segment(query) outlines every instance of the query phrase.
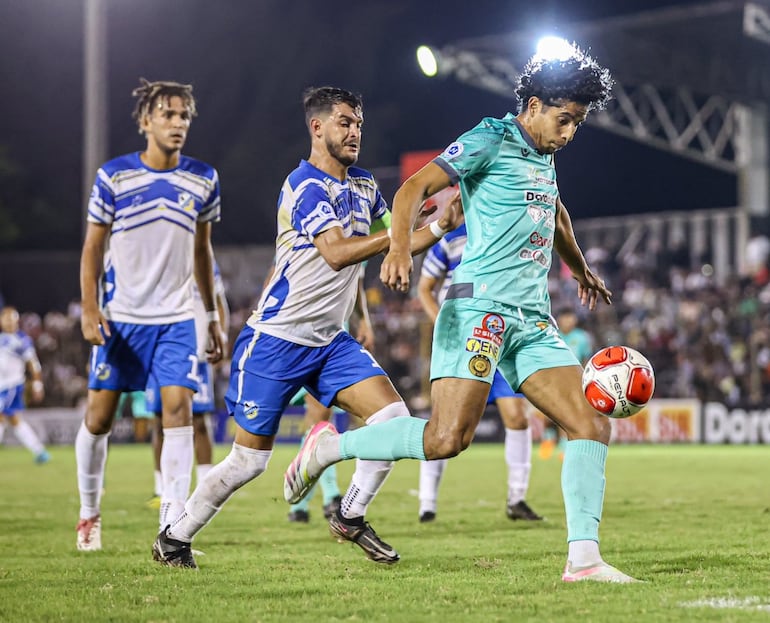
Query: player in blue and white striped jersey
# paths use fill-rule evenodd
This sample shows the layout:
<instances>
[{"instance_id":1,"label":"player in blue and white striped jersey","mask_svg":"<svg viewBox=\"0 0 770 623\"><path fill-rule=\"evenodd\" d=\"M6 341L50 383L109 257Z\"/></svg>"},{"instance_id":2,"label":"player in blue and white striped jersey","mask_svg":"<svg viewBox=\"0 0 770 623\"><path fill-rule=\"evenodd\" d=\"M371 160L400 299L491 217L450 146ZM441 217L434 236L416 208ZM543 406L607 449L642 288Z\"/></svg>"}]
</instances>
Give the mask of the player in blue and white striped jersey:
<instances>
[{"instance_id":1,"label":"player in blue and white striped jersey","mask_svg":"<svg viewBox=\"0 0 770 623\"><path fill-rule=\"evenodd\" d=\"M222 359L222 334L214 304L210 225L221 217L218 173L211 166L181 154L196 107L191 86L172 82L143 82L132 94L137 98L134 117L147 142L145 150L115 158L99 168L88 206L87 229L81 259L82 333L93 346L90 361L88 398L85 419L75 442L81 508L77 531L77 549L88 551L101 549L100 501L109 435L121 392L144 390L151 375L161 388L165 437L161 466L163 477L162 518L174 519L181 511L190 486L193 455L192 396L197 387L197 359L193 304L193 281L197 282L209 319L210 361ZM110 262L105 272L103 260L108 249ZM111 282L113 287L100 293L100 286Z\"/></svg>"},{"instance_id":2,"label":"player in blue and white striped jersey","mask_svg":"<svg viewBox=\"0 0 770 623\"><path fill-rule=\"evenodd\" d=\"M500 372L496 370L487 402L496 405L505 429L504 454L508 469L506 513L511 520L537 521L543 518L530 508L525 499L528 490L531 467L532 441L526 410L526 400L522 394L514 391ZM448 234L430 249L423 260L420 278L417 287L418 297L429 318L434 323L452 282L454 270L460 263L467 240L467 231L464 224ZM448 459L438 459L431 461L421 461L419 483L419 522L430 522L436 519L438 490ZM472 338L465 344L467 349L474 349L480 342Z\"/></svg>"},{"instance_id":3,"label":"player in blue and white striped jersey","mask_svg":"<svg viewBox=\"0 0 770 623\"><path fill-rule=\"evenodd\" d=\"M26 382L30 381L30 396L34 402L43 401L44 389L40 363L32 339L19 328L19 314L16 308L9 306L0 308L0 443L5 431L6 423L12 427L17 438L35 457L35 462L39 464L47 463L50 458L43 444L34 430L22 417L25 406L24 393Z\"/></svg>"},{"instance_id":4,"label":"player in blue and white striped jersey","mask_svg":"<svg viewBox=\"0 0 770 623\"><path fill-rule=\"evenodd\" d=\"M190 544L194 536L210 521L233 492L262 473L267 467L282 413L296 391L303 387L325 406L334 404L372 424L410 415L406 405L372 355L343 328L356 301L361 262L388 249L390 240L387 232L372 233L374 225L389 213L371 173L354 166L359 154L363 116L360 96L331 86L307 90L304 101L306 123L311 137L311 154L285 179L278 201L275 270L262 295L257 308L236 340L226 402L237 427L231 453L211 470L187 502L183 515L167 530L161 532L152 547L156 557L168 565L195 566ZM351 485L329 524L333 535L357 543L375 562L392 563L400 559L397 552L380 540L363 515L393 466L390 461L359 461ZM455 202L439 221L440 225L417 230L412 237L415 254L429 248L446 230L455 228L462 216ZM309 432L306 443L312 443L317 428L332 426L322 421Z\"/></svg>"}]
</instances>

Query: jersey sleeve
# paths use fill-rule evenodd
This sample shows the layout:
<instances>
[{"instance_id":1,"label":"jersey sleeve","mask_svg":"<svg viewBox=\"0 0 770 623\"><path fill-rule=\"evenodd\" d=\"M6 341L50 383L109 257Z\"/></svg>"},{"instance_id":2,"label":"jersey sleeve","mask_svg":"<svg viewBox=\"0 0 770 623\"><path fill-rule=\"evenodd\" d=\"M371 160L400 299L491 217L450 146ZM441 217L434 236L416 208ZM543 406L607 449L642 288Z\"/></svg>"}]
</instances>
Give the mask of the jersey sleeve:
<instances>
[{"instance_id":1,"label":"jersey sleeve","mask_svg":"<svg viewBox=\"0 0 770 623\"><path fill-rule=\"evenodd\" d=\"M391 227L391 222L392 220L390 211L386 209L382 216L377 219L373 218L372 223L370 230L370 235L387 229Z\"/></svg>"},{"instance_id":2,"label":"jersey sleeve","mask_svg":"<svg viewBox=\"0 0 770 623\"><path fill-rule=\"evenodd\" d=\"M103 168L100 168L97 172L95 181L89 199L87 221L93 223L107 225L111 224L114 218L115 210L115 202L112 181Z\"/></svg>"},{"instance_id":3,"label":"jersey sleeve","mask_svg":"<svg viewBox=\"0 0 770 623\"><path fill-rule=\"evenodd\" d=\"M483 172L495 159L499 151L504 134L499 129L488 122L483 121L481 124L465 133L447 147L434 161L439 166L448 174L453 184L463 179Z\"/></svg>"},{"instance_id":4,"label":"jersey sleeve","mask_svg":"<svg viewBox=\"0 0 770 623\"><path fill-rule=\"evenodd\" d=\"M421 269L421 275L427 277L431 277L438 280L442 279L446 276L449 266L449 260L447 250L443 238L431 247L424 258Z\"/></svg>"},{"instance_id":5,"label":"jersey sleeve","mask_svg":"<svg viewBox=\"0 0 770 623\"><path fill-rule=\"evenodd\" d=\"M211 188L208 197L201 210L198 216L198 222L218 222L221 217L221 201L219 177L217 171L213 169L211 181Z\"/></svg>"},{"instance_id":6,"label":"jersey sleeve","mask_svg":"<svg viewBox=\"0 0 770 623\"><path fill-rule=\"evenodd\" d=\"M307 237L312 241L316 236L333 227L343 227L330 202L328 193L320 183L312 181L303 186L298 192L291 217L292 227L301 234Z\"/></svg>"}]
</instances>

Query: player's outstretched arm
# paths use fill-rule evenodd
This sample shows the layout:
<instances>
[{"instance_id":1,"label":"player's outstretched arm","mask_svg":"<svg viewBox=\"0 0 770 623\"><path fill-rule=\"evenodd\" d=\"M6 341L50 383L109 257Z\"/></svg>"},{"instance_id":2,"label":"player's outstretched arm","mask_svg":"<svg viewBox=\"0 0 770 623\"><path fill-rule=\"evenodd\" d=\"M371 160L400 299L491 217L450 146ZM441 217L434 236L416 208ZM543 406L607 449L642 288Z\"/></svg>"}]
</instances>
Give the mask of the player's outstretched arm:
<instances>
[{"instance_id":1,"label":"player's outstretched arm","mask_svg":"<svg viewBox=\"0 0 770 623\"><path fill-rule=\"evenodd\" d=\"M382 282L391 289L408 292L413 265L411 256L429 248L437 238L431 235L429 228L422 228L412 233L412 228L422 203L429 197L451 185L451 181L447 173L436 164L431 161L403 183L394 196L392 212L393 218L390 248L381 266L380 277ZM439 220L439 227L447 223Z\"/></svg>"},{"instance_id":2,"label":"player's outstretched arm","mask_svg":"<svg viewBox=\"0 0 770 623\"><path fill-rule=\"evenodd\" d=\"M578 294L582 305L587 305L593 311L600 296L607 304L611 304L612 293L607 288L603 280L589 268L576 240L570 217L563 203L557 197L556 212L556 227L554 239L554 247L561 258L569 267L574 279L578 282Z\"/></svg>"},{"instance_id":3,"label":"player's outstretched arm","mask_svg":"<svg viewBox=\"0 0 770 623\"><path fill-rule=\"evenodd\" d=\"M103 269L105 243L110 232L106 225L88 222L81 256L80 269L81 305L81 328L84 339L94 345L102 345L105 341L105 336L110 337L109 326L100 309L98 298L98 282Z\"/></svg>"}]
</instances>

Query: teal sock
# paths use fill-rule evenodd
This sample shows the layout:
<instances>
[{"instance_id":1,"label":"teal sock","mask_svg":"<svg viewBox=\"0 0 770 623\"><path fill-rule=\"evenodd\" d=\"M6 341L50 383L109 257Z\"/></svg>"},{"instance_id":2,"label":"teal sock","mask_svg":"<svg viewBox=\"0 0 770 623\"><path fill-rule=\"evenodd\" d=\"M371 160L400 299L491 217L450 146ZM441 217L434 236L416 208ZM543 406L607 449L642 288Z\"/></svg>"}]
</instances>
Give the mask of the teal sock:
<instances>
[{"instance_id":1,"label":"teal sock","mask_svg":"<svg viewBox=\"0 0 770 623\"><path fill-rule=\"evenodd\" d=\"M426 460L423 444L423 434L427 421L419 418L402 416L380 423L361 427L353 431L345 432L340 436L339 445L340 454L342 459L358 458L366 460L378 460L389 461L407 458L422 460Z\"/></svg>"},{"instance_id":2,"label":"teal sock","mask_svg":"<svg viewBox=\"0 0 770 623\"><path fill-rule=\"evenodd\" d=\"M606 445L592 440L579 439L570 441L566 444L561 480L566 514L568 534L567 541L588 540L598 541L598 529L602 513L605 484L605 466L608 449Z\"/></svg>"},{"instance_id":3,"label":"teal sock","mask_svg":"<svg viewBox=\"0 0 770 623\"><path fill-rule=\"evenodd\" d=\"M341 497L340 491L338 486L336 464L327 467L322 474L319 480L319 482L322 492L324 505L328 505L335 497Z\"/></svg>"}]
</instances>

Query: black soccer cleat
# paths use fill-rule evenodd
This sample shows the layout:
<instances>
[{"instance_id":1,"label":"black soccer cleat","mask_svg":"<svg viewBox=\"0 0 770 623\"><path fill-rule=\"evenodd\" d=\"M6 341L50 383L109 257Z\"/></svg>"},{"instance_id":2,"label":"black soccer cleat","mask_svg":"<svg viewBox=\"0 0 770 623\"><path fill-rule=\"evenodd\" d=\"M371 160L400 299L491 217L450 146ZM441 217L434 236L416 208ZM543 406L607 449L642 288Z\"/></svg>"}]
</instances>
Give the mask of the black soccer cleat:
<instances>
[{"instance_id":1,"label":"black soccer cleat","mask_svg":"<svg viewBox=\"0 0 770 623\"><path fill-rule=\"evenodd\" d=\"M538 521L543 520L543 517L534 512L524 500L522 500L515 504L508 504L506 508L506 514L510 520Z\"/></svg>"},{"instance_id":2,"label":"black soccer cleat","mask_svg":"<svg viewBox=\"0 0 770 623\"><path fill-rule=\"evenodd\" d=\"M287 518L289 522L302 523L308 523L310 517L308 511L300 509L289 512Z\"/></svg>"},{"instance_id":3,"label":"black soccer cleat","mask_svg":"<svg viewBox=\"0 0 770 623\"><path fill-rule=\"evenodd\" d=\"M435 521L437 516L435 512L431 511L426 511L421 513L419 517L419 523L429 523Z\"/></svg>"},{"instance_id":4,"label":"black soccer cleat","mask_svg":"<svg viewBox=\"0 0 770 623\"><path fill-rule=\"evenodd\" d=\"M323 514L326 520L331 519L332 515L335 514L340 507L342 499L340 496L336 496L327 504L323 505Z\"/></svg>"},{"instance_id":5,"label":"black soccer cleat","mask_svg":"<svg viewBox=\"0 0 770 623\"><path fill-rule=\"evenodd\" d=\"M153 560L167 566L194 569L199 569L192 553L191 544L171 538L167 535L168 530L170 526L166 526L164 530L159 533L152 547Z\"/></svg>"},{"instance_id":6,"label":"black soccer cleat","mask_svg":"<svg viewBox=\"0 0 770 623\"><path fill-rule=\"evenodd\" d=\"M352 520L343 518L338 510L331 517L329 521L330 534L341 541L346 540L355 543L364 551L369 559L375 562L386 564L394 564L400 560L400 555L389 545L380 539L369 523L364 521L363 517Z\"/></svg>"}]
</instances>

